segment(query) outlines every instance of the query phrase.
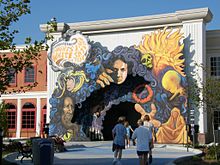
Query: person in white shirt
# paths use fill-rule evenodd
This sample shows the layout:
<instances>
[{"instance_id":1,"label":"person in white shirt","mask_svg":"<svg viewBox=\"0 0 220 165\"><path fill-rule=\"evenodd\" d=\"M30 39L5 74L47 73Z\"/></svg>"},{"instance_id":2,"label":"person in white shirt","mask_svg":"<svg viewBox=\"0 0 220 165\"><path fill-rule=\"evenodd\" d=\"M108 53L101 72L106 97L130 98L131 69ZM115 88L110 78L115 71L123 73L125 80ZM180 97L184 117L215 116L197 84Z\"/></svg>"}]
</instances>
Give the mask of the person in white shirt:
<instances>
[{"instance_id":1,"label":"person in white shirt","mask_svg":"<svg viewBox=\"0 0 220 165\"><path fill-rule=\"evenodd\" d=\"M132 136L132 140L138 139L137 140L137 154L139 158L140 165L147 165L148 163L149 144L150 136L151 136L150 133L149 129L147 129L144 125L143 127L143 122L140 118L137 123L139 127L135 129L135 130Z\"/></svg>"},{"instance_id":2,"label":"person in white shirt","mask_svg":"<svg viewBox=\"0 0 220 165\"><path fill-rule=\"evenodd\" d=\"M143 124L147 129L148 127L148 129L150 133L149 148L149 162L151 165L152 161L152 150L154 146L153 143L153 135L155 135L154 129L154 125L150 122L150 118L149 115L145 115L143 119Z\"/></svg>"}]
</instances>

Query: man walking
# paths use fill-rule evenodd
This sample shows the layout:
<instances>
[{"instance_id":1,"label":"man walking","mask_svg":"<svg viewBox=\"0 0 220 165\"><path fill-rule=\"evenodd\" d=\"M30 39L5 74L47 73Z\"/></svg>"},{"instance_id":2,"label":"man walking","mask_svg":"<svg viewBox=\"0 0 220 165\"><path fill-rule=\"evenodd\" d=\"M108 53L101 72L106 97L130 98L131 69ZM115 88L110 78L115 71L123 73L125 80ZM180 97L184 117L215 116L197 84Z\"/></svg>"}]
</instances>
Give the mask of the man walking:
<instances>
[{"instance_id":1,"label":"man walking","mask_svg":"<svg viewBox=\"0 0 220 165\"><path fill-rule=\"evenodd\" d=\"M125 126L124 128L125 117L123 116L122 116L118 118L118 124L116 124L112 131L113 141L112 151L114 152L114 156L113 165L118 164L120 164L120 161L122 157L122 150L125 149L126 130Z\"/></svg>"},{"instance_id":2,"label":"man walking","mask_svg":"<svg viewBox=\"0 0 220 165\"><path fill-rule=\"evenodd\" d=\"M134 140L137 139L137 154L139 158L140 165L148 165L148 158L149 148L150 132L147 128L143 126L143 122L140 118L137 123L138 124L138 128L136 128L132 136L133 141Z\"/></svg>"}]
</instances>

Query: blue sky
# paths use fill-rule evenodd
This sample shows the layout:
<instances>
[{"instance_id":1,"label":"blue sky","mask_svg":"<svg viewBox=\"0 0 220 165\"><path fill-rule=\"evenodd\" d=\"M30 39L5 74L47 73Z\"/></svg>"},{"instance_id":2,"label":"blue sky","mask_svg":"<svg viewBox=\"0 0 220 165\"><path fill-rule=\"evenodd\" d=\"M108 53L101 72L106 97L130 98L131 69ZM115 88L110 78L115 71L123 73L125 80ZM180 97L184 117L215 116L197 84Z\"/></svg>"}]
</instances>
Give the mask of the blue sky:
<instances>
[{"instance_id":1,"label":"blue sky","mask_svg":"<svg viewBox=\"0 0 220 165\"><path fill-rule=\"evenodd\" d=\"M39 40L43 38L44 34L40 30L39 25L45 23L51 19L51 18L56 17L58 22L64 22L68 23L100 20L130 17L152 15L156 14L171 13L177 10L183 10L188 9L208 7L213 14L213 19L207 26L208 30L213 30L220 29L220 0L78 0L80 1L72 0L31 0L31 14L22 17L18 23L11 25L15 28L18 29L20 33L16 35L15 42L18 44L23 44L25 38L30 36L34 40Z\"/></svg>"}]
</instances>

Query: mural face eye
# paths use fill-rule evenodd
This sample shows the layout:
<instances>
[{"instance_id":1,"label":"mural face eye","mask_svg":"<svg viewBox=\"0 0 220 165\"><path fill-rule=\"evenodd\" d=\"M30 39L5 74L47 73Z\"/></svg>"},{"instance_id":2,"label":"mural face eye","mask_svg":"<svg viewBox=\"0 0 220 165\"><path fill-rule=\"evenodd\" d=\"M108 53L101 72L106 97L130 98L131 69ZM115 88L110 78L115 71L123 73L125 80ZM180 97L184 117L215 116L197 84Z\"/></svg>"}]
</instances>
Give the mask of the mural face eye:
<instances>
[{"instance_id":1,"label":"mural face eye","mask_svg":"<svg viewBox=\"0 0 220 165\"><path fill-rule=\"evenodd\" d=\"M140 62L145 63L146 63L146 58L145 58Z\"/></svg>"},{"instance_id":2,"label":"mural face eye","mask_svg":"<svg viewBox=\"0 0 220 165\"><path fill-rule=\"evenodd\" d=\"M64 113L71 113L72 115L73 111L73 106L71 105L65 105L63 109L64 111Z\"/></svg>"},{"instance_id":3,"label":"mural face eye","mask_svg":"<svg viewBox=\"0 0 220 165\"><path fill-rule=\"evenodd\" d=\"M124 72L125 70L125 68L122 68L121 71Z\"/></svg>"}]
</instances>

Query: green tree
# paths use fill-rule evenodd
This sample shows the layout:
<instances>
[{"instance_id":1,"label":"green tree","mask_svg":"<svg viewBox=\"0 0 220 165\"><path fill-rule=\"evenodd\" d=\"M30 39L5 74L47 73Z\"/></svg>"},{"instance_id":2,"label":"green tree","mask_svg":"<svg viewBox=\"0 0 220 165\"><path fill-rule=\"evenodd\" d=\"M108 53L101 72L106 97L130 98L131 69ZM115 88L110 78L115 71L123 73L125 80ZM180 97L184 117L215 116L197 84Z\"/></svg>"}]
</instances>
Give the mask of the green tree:
<instances>
[{"instance_id":1,"label":"green tree","mask_svg":"<svg viewBox=\"0 0 220 165\"><path fill-rule=\"evenodd\" d=\"M207 115L208 114L210 115L212 130L214 142L215 154L216 159L217 159L216 142L215 130L214 125L214 112L218 110L219 110L220 106L220 82L217 78L209 76L210 77L207 77L206 81L203 86L202 92L203 94L202 101L206 106Z\"/></svg>"},{"instance_id":2,"label":"green tree","mask_svg":"<svg viewBox=\"0 0 220 165\"><path fill-rule=\"evenodd\" d=\"M50 33L56 30L56 20L48 22L48 28L49 28L48 32L42 40L38 41L32 41L30 37L26 37L25 43L26 45L24 49L20 50L16 49L16 46L14 42L14 36L20 32L12 27L19 20L21 16L31 13L30 4L30 0L0 0L0 76L0 95L10 93L6 91L10 84L11 76L10 72L16 73L21 72L25 67L29 67L35 62L37 63L41 56L40 52L48 49L48 45L45 44L47 39L52 39ZM6 107L4 103L0 103L0 109L1 125L4 129L7 125L6 116ZM11 92L24 92L28 90L37 85L37 82L33 84L25 86L21 86L20 89L14 90ZM14 56L8 56L5 52L6 50L12 52Z\"/></svg>"},{"instance_id":3,"label":"green tree","mask_svg":"<svg viewBox=\"0 0 220 165\"><path fill-rule=\"evenodd\" d=\"M212 76L211 77L209 68L204 67L203 65L195 64L195 66L194 73L193 71L190 79L189 77L188 97L189 95L189 107L197 110L200 108L205 108L205 112L206 112L209 118L210 123L211 123L213 139L214 141L214 147L215 149L216 139L214 125L214 112L220 108L220 80L214 76ZM203 71L205 75L205 79L202 79L199 75L199 69ZM216 154L216 148L215 150L215 156L217 160L217 153Z\"/></svg>"},{"instance_id":4,"label":"green tree","mask_svg":"<svg viewBox=\"0 0 220 165\"><path fill-rule=\"evenodd\" d=\"M8 129L7 124L7 117L6 110L7 106L8 105L4 104L4 102L0 104L0 122L1 120L0 124L0 128L2 128L5 134L3 135L6 135L7 131L7 127Z\"/></svg>"},{"instance_id":5,"label":"green tree","mask_svg":"<svg viewBox=\"0 0 220 165\"><path fill-rule=\"evenodd\" d=\"M30 6L30 0L0 0L0 10L1 8L0 15L0 56L0 95L6 93L6 89L9 87L9 83L11 79L11 75L9 74L12 70L15 73L21 72L24 68L32 65L34 61L39 60L41 55L40 52L43 50L47 50L48 46L45 44L47 39L52 39L50 35L49 35L52 31L56 30L56 20L48 22L50 29L48 33L46 34L45 38L40 41L32 41L30 37L26 38L25 43L26 45L24 49L20 50L16 49L16 44L15 46L14 40L15 34L19 33L19 31L14 29L13 26L19 19L22 16L31 13ZM15 90L12 92L23 92L32 88L37 85L37 81L36 83L22 87L16 91ZM4 50L8 50L14 54L10 57L4 53Z\"/></svg>"}]
</instances>

